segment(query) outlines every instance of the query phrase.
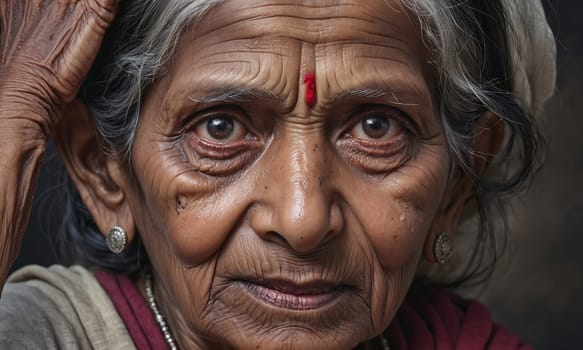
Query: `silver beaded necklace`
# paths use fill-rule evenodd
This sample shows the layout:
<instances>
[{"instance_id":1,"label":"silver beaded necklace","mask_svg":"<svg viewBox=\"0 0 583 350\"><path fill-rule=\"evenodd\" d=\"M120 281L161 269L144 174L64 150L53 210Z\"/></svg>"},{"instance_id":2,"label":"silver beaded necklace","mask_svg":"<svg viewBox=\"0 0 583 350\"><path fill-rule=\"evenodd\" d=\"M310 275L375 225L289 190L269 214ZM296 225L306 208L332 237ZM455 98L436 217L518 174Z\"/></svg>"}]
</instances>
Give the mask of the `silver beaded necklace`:
<instances>
[{"instance_id":1,"label":"silver beaded necklace","mask_svg":"<svg viewBox=\"0 0 583 350\"><path fill-rule=\"evenodd\" d=\"M145 279L146 288L145 289L146 298L149 306L154 315L157 322L163 334L165 340L170 350L178 350L176 343L168 327L164 318L160 312L154 297L152 286L152 279L150 274L146 274ZM381 334L380 337L382 344L384 350L390 350L387 339Z\"/></svg>"},{"instance_id":2,"label":"silver beaded necklace","mask_svg":"<svg viewBox=\"0 0 583 350\"><path fill-rule=\"evenodd\" d=\"M389 347L388 342L387 340L382 333L379 337L380 337L383 349L384 350L390 350L390 345Z\"/></svg>"},{"instance_id":3,"label":"silver beaded necklace","mask_svg":"<svg viewBox=\"0 0 583 350\"><path fill-rule=\"evenodd\" d=\"M146 274L145 279L146 287L145 291L148 304L155 317L156 321L158 324L163 334L165 340L170 350L178 350L174 339L166 323L164 318L160 312L156 303L153 292L152 287L152 279L150 274Z\"/></svg>"}]
</instances>

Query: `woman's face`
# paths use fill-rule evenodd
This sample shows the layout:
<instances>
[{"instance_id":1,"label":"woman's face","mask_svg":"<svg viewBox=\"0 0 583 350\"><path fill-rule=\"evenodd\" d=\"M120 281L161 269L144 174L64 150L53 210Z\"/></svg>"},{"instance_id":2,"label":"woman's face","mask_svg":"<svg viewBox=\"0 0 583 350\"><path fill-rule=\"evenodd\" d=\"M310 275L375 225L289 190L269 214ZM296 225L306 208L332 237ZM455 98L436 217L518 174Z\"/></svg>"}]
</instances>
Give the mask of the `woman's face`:
<instances>
[{"instance_id":1,"label":"woman's face","mask_svg":"<svg viewBox=\"0 0 583 350\"><path fill-rule=\"evenodd\" d=\"M435 83L416 19L396 1L257 1L229 0L205 16L194 29L186 30L162 77L147 92L133 150L133 188L126 193L136 226L154 266L156 295L175 335L185 344L224 344L239 348L347 348L378 334L390 323L413 278L429 233L433 232L442 207L451 164L437 111ZM315 104L309 103L311 73L314 77Z\"/></svg>"}]
</instances>

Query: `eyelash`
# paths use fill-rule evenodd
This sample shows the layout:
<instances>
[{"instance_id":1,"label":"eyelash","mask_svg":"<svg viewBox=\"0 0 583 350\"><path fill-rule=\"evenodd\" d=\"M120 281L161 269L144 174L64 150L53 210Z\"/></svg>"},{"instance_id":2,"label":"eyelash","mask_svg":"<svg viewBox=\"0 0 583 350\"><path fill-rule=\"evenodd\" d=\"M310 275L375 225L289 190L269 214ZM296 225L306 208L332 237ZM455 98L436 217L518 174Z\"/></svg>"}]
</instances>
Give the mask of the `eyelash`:
<instances>
[{"instance_id":1,"label":"eyelash","mask_svg":"<svg viewBox=\"0 0 583 350\"><path fill-rule=\"evenodd\" d=\"M406 113L394 107L380 104L367 104L369 105L360 106L352 111L347 118L352 120L344 130L343 132L344 136L348 130L350 130L360 122L361 122L369 116L373 116L376 112L380 112L388 119L396 120L398 122L403 126L403 131L407 132L411 136L419 136L419 129L417 126Z\"/></svg>"},{"instance_id":2,"label":"eyelash","mask_svg":"<svg viewBox=\"0 0 583 350\"><path fill-rule=\"evenodd\" d=\"M212 167L211 175L216 175L232 173L241 169L260 153L252 151L259 151L266 140L253 126L248 113L243 108L233 105L221 105L211 107L196 113L186 121L182 133L191 149L187 156L195 167L204 168ZM414 151L412 140L418 133L418 129L415 124L406 113L391 106L374 104L361 106L357 108L346 117L341 123L345 125L340 134L338 140L346 155L354 164L360 164L368 171L386 171L384 164L388 167L390 163L401 163ZM225 118L241 124L245 134L243 138L232 143L213 142L200 136L196 130L213 118ZM386 140L377 141L355 138L348 134L356 126L368 118L376 116L385 118L390 122L394 121L399 123L398 134ZM365 158L376 159L372 162L381 162L377 165L369 166L363 162Z\"/></svg>"},{"instance_id":3,"label":"eyelash","mask_svg":"<svg viewBox=\"0 0 583 350\"><path fill-rule=\"evenodd\" d=\"M247 131L252 130L249 119L248 114L242 107L234 105L220 105L207 108L190 116L186 121L182 128L182 132L189 132L194 130L197 126L210 120L210 119L223 117L226 118L231 119L243 125Z\"/></svg>"},{"instance_id":4,"label":"eyelash","mask_svg":"<svg viewBox=\"0 0 583 350\"><path fill-rule=\"evenodd\" d=\"M342 150L341 153L350 163L362 169L363 172L373 174L384 174L398 168L401 165L405 163L414 156L417 144L416 140L420 140L418 127L405 112L391 106L375 104L372 105L368 104L357 108L346 117L350 121L340 134L338 140L338 147ZM371 116L381 116L387 119L391 123L398 123L398 134L392 136L385 140L375 140L352 137L351 133L356 126Z\"/></svg>"},{"instance_id":5,"label":"eyelash","mask_svg":"<svg viewBox=\"0 0 583 350\"><path fill-rule=\"evenodd\" d=\"M224 160L235 157L244 152L248 146L252 145L256 146L259 139L256 133L250 125L247 114L243 109L237 106L228 105L230 106L216 106L208 108L196 113L187 120L185 124L181 129L181 133L188 140L188 144L202 157L212 158L218 160ZM229 119L236 123L239 123L244 130L245 134L242 140L237 141L233 143L222 143L209 141L197 135L196 129L214 118L222 118Z\"/></svg>"}]
</instances>

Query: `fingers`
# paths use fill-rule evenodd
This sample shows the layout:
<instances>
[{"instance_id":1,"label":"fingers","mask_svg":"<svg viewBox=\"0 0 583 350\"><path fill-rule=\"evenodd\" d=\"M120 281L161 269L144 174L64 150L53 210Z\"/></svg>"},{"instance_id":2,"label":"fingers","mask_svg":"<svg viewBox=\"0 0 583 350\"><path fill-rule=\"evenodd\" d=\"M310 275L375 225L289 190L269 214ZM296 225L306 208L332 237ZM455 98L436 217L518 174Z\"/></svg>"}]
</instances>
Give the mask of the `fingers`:
<instances>
[{"instance_id":1,"label":"fingers","mask_svg":"<svg viewBox=\"0 0 583 350\"><path fill-rule=\"evenodd\" d=\"M96 15L108 26L113 20L120 0L86 0L86 7L90 10Z\"/></svg>"},{"instance_id":2,"label":"fingers","mask_svg":"<svg viewBox=\"0 0 583 350\"><path fill-rule=\"evenodd\" d=\"M5 88L14 91L27 89L39 95L36 103L45 107L47 111L38 122L50 129L51 120L55 120L54 111L59 110L59 106L74 99L83 80L99 51L105 33L114 19L119 0L0 0L0 96ZM39 91L38 86L47 87ZM6 86L10 81L13 86Z\"/></svg>"}]
</instances>

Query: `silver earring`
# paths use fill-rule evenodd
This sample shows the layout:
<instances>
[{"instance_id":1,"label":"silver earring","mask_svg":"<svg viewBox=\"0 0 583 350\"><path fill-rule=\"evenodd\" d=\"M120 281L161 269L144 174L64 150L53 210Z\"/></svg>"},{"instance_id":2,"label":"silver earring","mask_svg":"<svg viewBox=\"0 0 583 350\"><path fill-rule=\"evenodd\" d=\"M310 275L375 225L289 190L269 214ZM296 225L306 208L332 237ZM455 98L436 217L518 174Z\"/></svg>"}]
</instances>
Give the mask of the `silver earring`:
<instances>
[{"instance_id":1,"label":"silver earring","mask_svg":"<svg viewBox=\"0 0 583 350\"><path fill-rule=\"evenodd\" d=\"M434 255L438 263L443 265L448 262L451 257L453 253L453 244L450 237L446 232L441 232L437 237L434 243Z\"/></svg>"},{"instance_id":2,"label":"silver earring","mask_svg":"<svg viewBox=\"0 0 583 350\"><path fill-rule=\"evenodd\" d=\"M128 242L128 236L126 231L122 228L116 225L109 230L106 238L106 242L108 247L110 251L116 254L120 254L126 250Z\"/></svg>"}]
</instances>

